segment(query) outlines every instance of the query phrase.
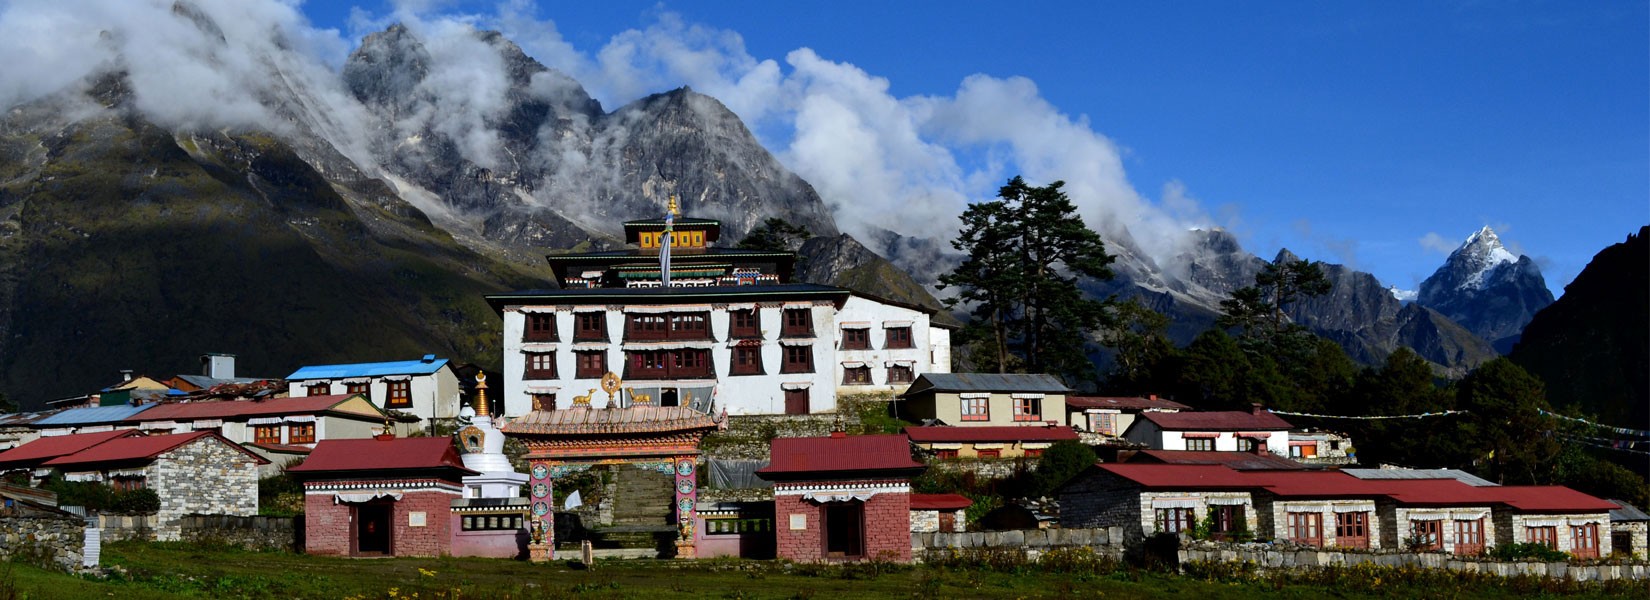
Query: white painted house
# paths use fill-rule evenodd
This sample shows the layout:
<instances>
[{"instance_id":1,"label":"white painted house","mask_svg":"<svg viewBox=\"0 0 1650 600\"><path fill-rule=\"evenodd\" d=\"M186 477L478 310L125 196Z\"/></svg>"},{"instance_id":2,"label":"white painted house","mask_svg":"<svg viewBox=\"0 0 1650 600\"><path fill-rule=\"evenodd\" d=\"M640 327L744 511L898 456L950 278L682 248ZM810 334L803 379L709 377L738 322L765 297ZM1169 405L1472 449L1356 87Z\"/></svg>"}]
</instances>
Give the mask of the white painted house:
<instances>
[{"instance_id":1,"label":"white painted house","mask_svg":"<svg viewBox=\"0 0 1650 600\"><path fill-rule=\"evenodd\" d=\"M1130 441L1144 444L1154 450L1230 451L1254 452L1259 449L1278 455L1287 456L1289 452L1289 431L1292 425L1257 404L1250 411L1170 412L1143 412L1122 435Z\"/></svg>"},{"instance_id":2,"label":"white painted house","mask_svg":"<svg viewBox=\"0 0 1650 600\"><path fill-rule=\"evenodd\" d=\"M418 360L366 363L304 366L288 376L289 396L296 397L347 394L361 394L380 408L405 412L426 421L457 418L460 406L460 389L458 378L447 360L427 355Z\"/></svg>"},{"instance_id":3,"label":"white painted house","mask_svg":"<svg viewBox=\"0 0 1650 600\"><path fill-rule=\"evenodd\" d=\"M932 309L878 299L833 286L788 283L795 258L792 253L711 247L719 235L719 222L703 219L656 219L625 222L627 238L637 249L548 256L563 288L521 291L486 297L503 320L503 401L505 417L519 416L538 408L568 408L575 397L589 395L598 408L607 402L598 382L607 371L620 375L628 387L663 406L688 406L704 412L725 410L733 414L803 414L834 411L838 393L898 390L923 373L950 371L950 331L932 324Z\"/></svg>"}]
</instances>

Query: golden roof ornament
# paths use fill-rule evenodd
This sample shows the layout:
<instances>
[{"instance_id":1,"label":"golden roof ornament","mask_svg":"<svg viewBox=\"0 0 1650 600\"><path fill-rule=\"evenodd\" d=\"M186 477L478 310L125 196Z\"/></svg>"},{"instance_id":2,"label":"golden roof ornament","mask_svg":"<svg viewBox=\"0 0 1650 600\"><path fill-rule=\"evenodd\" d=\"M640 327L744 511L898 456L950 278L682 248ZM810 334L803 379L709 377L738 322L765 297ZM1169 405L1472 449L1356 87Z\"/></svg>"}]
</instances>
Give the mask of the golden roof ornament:
<instances>
[{"instance_id":1,"label":"golden roof ornament","mask_svg":"<svg viewBox=\"0 0 1650 600\"><path fill-rule=\"evenodd\" d=\"M476 376L476 397L473 403L476 416L489 416L488 400L486 393L487 386L485 382L486 377L484 372L478 372Z\"/></svg>"},{"instance_id":2,"label":"golden roof ornament","mask_svg":"<svg viewBox=\"0 0 1650 600\"><path fill-rule=\"evenodd\" d=\"M679 216L681 215L675 194L669 196L667 211L672 215Z\"/></svg>"}]
</instances>

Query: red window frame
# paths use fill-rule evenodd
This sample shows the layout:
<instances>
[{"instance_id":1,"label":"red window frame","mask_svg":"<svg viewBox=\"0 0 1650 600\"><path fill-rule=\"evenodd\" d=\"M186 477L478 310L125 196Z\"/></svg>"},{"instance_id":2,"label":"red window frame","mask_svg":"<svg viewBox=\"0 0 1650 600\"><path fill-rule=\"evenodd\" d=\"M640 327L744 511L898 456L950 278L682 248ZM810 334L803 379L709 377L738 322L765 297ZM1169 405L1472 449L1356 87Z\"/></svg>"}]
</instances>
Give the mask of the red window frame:
<instances>
[{"instance_id":1,"label":"red window frame","mask_svg":"<svg viewBox=\"0 0 1650 600\"><path fill-rule=\"evenodd\" d=\"M410 390L411 386L410 380L400 380L398 381L386 381L386 402L385 406L388 408L406 408L412 406L412 402Z\"/></svg>"},{"instance_id":2,"label":"red window frame","mask_svg":"<svg viewBox=\"0 0 1650 600\"><path fill-rule=\"evenodd\" d=\"M527 313L523 341L530 342L542 342L555 341L557 338L555 324L556 315L552 313Z\"/></svg>"},{"instance_id":3,"label":"red window frame","mask_svg":"<svg viewBox=\"0 0 1650 600\"><path fill-rule=\"evenodd\" d=\"M1442 520L1417 520L1412 522L1411 529L1412 534L1420 543L1422 550L1441 550L1445 547L1442 535Z\"/></svg>"},{"instance_id":4,"label":"red window frame","mask_svg":"<svg viewBox=\"0 0 1650 600\"><path fill-rule=\"evenodd\" d=\"M1526 528L1526 543L1541 544L1555 550L1558 548L1557 532L1557 526L1531 526Z\"/></svg>"},{"instance_id":5,"label":"red window frame","mask_svg":"<svg viewBox=\"0 0 1650 600\"><path fill-rule=\"evenodd\" d=\"M576 378L601 378L607 371L606 360L606 352L602 350L593 350L589 351L575 351L576 361Z\"/></svg>"},{"instance_id":6,"label":"red window frame","mask_svg":"<svg viewBox=\"0 0 1650 600\"><path fill-rule=\"evenodd\" d=\"M895 364L887 368L887 383L891 384L910 383L914 380L914 369L909 365Z\"/></svg>"},{"instance_id":7,"label":"red window frame","mask_svg":"<svg viewBox=\"0 0 1650 600\"><path fill-rule=\"evenodd\" d=\"M674 313L669 316L669 339L678 340L711 340L708 313L699 312L697 313Z\"/></svg>"},{"instance_id":8,"label":"red window frame","mask_svg":"<svg viewBox=\"0 0 1650 600\"><path fill-rule=\"evenodd\" d=\"M305 384L306 396L320 396L331 395L332 385L330 382L322 382L318 383Z\"/></svg>"},{"instance_id":9,"label":"red window frame","mask_svg":"<svg viewBox=\"0 0 1650 600\"><path fill-rule=\"evenodd\" d=\"M976 449L976 457L982 459L996 459L1001 457L1001 450L997 449Z\"/></svg>"},{"instance_id":10,"label":"red window frame","mask_svg":"<svg viewBox=\"0 0 1650 600\"><path fill-rule=\"evenodd\" d=\"M812 309L807 308L788 308L782 310L783 318L781 333L782 337L813 337Z\"/></svg>"},{"instance_id":11,"label":"red window frame","mask_svg":"<svg viewBox=\"0 0 1650 600\"><path fill-rule=\"evenodd\" d=\"M960 419L963 421L990 421L989 398L981 397L978 398L964 398L960 399Z\"/></svg>"},{"instance_id":12,"label":"red window frame","mask_svg":"<svg viewBox=\"0 0 1650 600\"><path fill-rule=\"evenodd\" d=\"M1322 512L1290 512L1286 514L1287 530L1287 536L1289 540L1298 544L1319 547L1323 546L1323 535Z\"/></svg>"},{"instance_id":13,"label":"red window frame","mask_svg":"<svg viewBox=\"0 0 1650 600\"><path fill-rule=\"evenodd\" d=\"M1482 553L1486 546L1485 542L1484 519L1473 519L1471 520L1455 520L1455 542L1454 553L1460 555L1474 555Z\"/></svg>"},{"instance_id":14,"label":"red window frame","mask_svg":"<svg viewBox=\"0 0 1650 600\"><path fill-rule=\"evenodd\" d=\"M346 383L346 394L353 394L370 395L370 383L366 382L353 382L349 383Z\"/></svg>"},{"instance_id":15,"label":"red window frame","mask_svg":"<svg viewBox=\"0 0 1650 600\"><path fill-rule=\"evenodd\" d=\"M1014 408L1013 421L1040 421L1043 419L1041 410L1042 398L1037 397L1035 398L1014 398Z\"/></svg>"},{"instance_id":16,"label":"red window frame","mask_svg":"<svg viewBox=\"0 0 1650 600\"><path fill-rule=\"evenodd\" d=\"M730 367L729 371L730 375L759 375L764 374L760 346L751 345L749 346L737 346L733 348Z\"/></svg>"},{"instance_id":17,"label":"red window frame","mask_svg":"<svg viewBox=\"0 0 1650 600\"><path fill-rule=\"evenodd\" d=\"M847 350L871 350L869 328L844 328L842 331L842 338L843 342L842 349Z\"/></svg>"},{"instance_id":18,"label":"red window frame","mask_svg":"<svg viewBox=\"0 0 1650 600\"><path fill-rule=\"evenodd\" d=\"M591 311L574 313L574 341L607 341L606 313L599 311Z\"/></svg>"},{"instance_id":19,"label":"red window frame","mask_svg":"<svg viewBox=\"0 0 1650 600\"><path fill-rule=\"evenodd\" d=\"M1345 548L1364 549L1369 549L1369 513L1365 511L1336 513L1336 546Z\"/></svg>"},{"instance_id":20,"label":"red window frame","mask_svg":"<svg viewBox=\"0 0 1650 600\"><path fill-rule=\"evenodd\" d=\"M281 429L280 425L258 425L254 427L254 443L265 444L281 444Z\"/></svg>"},{"instance_id":21,"label":"red window frame","mask_svg":"<svg viewBox=\"0 0 1650 600\"><path fill-rule=\"evenodd\" d=\"M1023 456L1027 458L1037 458L1042 456L1044 451L1044 450L1039 448L1037 449L1023 449Z\"/></svg>"},{"instance_id":22,"label":"red window frame","mask_svg":"<svg viewBox=\"0 0 1650 600\"><path fill-rule=\"evenodd\" d=\"M959 451L955 449L934 449L935 458L943 460L948 459L956 459L959 455Z\"/></svg>"},{"instance_id":23,"label":"red window frame","mask_svg":"<svg viewBox=\"0 0 1650 600\"><path fill-rule=\"evenodd\" d=\"M754 309L729 311L730 324L729 337L736 339L745 339L760 338L760 314Z\"/></svg>"},{"instance_id":24,"label":"red window frame","mask_svg":"<svg viewBox=\"0 0 1650 600\"><path fill-rule=\"evenodd\" d=\"M1215 451L1214 438L1183 438L1187 451Z\"/></svg>"},{"instance_id":25,"label":"red window frame","mask_svg":"<svg viewBox=\"0 0 1650 600\"><path fill-rule=\"evenodd\" d=\"M861 366L859 367L844 367L843 385L872 385L871 369L867 366Z\"/></svg>"},{"instance_id":26,"label":"red window frame","mask_svg":"<svg viewBox=\"0 0 1650 600\"><path fill-rule=\"evenodd\" d=\"M1600 546L1598 528L1597 523L1586 523L1588 524L1570 526L1572 544L1570 554L1577 558L1595 559L1600 557Z\"/></svg>"},{"instance_id":27,"label":"red window frame","mask_svg":"<svg viewBox=\"0 0 1650 600\"><path fill-rule=\"evenodd\" d=\"M294 423L288 425L287 440L287 444L296 444L315 443L315 425L312 423Z\"/></svg>"},{"instance_id":28,"label":"red window frame","mask_svg":"<svg viewBox=\"0 0 1650 600\"><path fill-rule=\"evenodd\" d=\"M910 327L891 327L884 330L885 336L885 340L884 349L907 349L914 348Z\"/></svg>"},{"instance_id":29,"label":"red window frame","mask_svg":"<svg viewBox=\"0 0 1650 600\"><path fill-rule=\"evenodd\" d=\"M534 352L525 354L526 364L524 379L533 380L556 379L556 367L555 352Z\"/></svg>"},{"instance_id":30,"label":"red window frame","mask_svg":"<svg viewBox=\"0 0 1650 600\"><path fill-rule=\"evenodd\" d=\"M1154 508L1154 522L1158 532L1171 533L1190 532L1195 522L1195 514L1193 509L1188 507L1175 507L1171 508Z\"/></svg>"},{"instance_id":31,"label":"red window frame","mask_svg":"<svg viewBox=\"0 0 1650 600\"><path fill-rule=\"evenodd\" d=\"M813 347L805 345L799 346L783 346L783 359L781 373L787 374L794 373L814 373L813 358Z\"/></svg>"}]
</instances>

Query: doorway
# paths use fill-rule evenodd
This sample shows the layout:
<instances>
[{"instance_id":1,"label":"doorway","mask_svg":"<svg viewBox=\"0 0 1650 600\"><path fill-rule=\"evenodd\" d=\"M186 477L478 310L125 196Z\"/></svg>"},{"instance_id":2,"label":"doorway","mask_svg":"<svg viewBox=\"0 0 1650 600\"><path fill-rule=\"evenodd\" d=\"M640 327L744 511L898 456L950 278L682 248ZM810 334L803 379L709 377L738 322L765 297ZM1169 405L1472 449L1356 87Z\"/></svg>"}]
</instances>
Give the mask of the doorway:
<instances>
[{"instance_id":1,"label":"doorway","mask_svg":"<svg viewBox=\"0 0 1650 600\"><path fill-rule=\"evenodd\" d=\"M392 524L393 504L385 502L374 502L355 505L353 509L353 519L355 526L355 555L392 555Z\"/></svg>"},{"instance_id":2,"label":"doorway","mask_svg":"<svg viewBox=\"0 0 1650 600\"><path fill-rule=\"evenodd\" d=\"M660 401L659 405L662 407L674 407L679 405L679 394L677 389L673 388L667 388L662 391L660 395Z\"/></svg>"},{"instance_id":3,"label":"doorway","mask_svg":"<svg viewBox=\"0 0 1650 600\"><path fill-rule=\"evenodd\" d=\"M785 414L790 415L804 415L810 413L808 389L803 389L796 389L784 390Z\"/></svg>"},{"instance_id":4,"label":"doorway","mask_svg":"<svg viewBox=\"0 0 1650 600\"><path fill-rule=\"evenodd\" d=\"M827 558L856 558L864 556L863 538L864 526L863 520L864 506L862 502L856 501L828 503L824 505L824 526Z\"/></svg>"}]
</instances>

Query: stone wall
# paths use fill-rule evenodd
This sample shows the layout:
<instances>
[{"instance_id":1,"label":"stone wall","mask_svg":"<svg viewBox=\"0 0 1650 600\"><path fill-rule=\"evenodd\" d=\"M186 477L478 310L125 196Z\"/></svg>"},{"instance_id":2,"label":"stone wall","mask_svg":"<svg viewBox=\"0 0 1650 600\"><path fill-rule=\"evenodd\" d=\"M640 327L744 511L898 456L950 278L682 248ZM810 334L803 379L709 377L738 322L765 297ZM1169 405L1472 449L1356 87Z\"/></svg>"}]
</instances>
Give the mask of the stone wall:
<instances>
[{"instance_id":1,"label":"stone wall","mask_svg":"<svg viewBox=\"0 0 1650 600\"><path fill-rule=\"evenodd\" d=\"M185 541L236 546L252 550L300 551L303 546L300 536L303 530L302 517L236 516L223 515L190 515L179 518L180 538Z\"/></svg>"},{"instance_id":2,"label":"stone wall","mask_svg":"<svg viewBox=\"0 0 1650 600\"><path fill-rule=\"evenodd\" d=\"M1650 563L1574 565L1563 562L1507 562L1476 558L1460 557L1442 553L1365 552L1301 549L1295 550L1271 548L1260 545L1225 545L1200 543L1180 548L1178 554L1179 562L1250 562L1262 569L1299 569L1367 564L1390 567L1415 567L1484 573L1502 576L1526 575L1587 581L1622 579L1650 579Z\"/></svg>"},{"instance_id":3,"label":"stone wall","mask_svg":"<svg viewBox=\"0 0 1650 600\"><path fill-rule=\"evenodd\" d=\"M928 467L936 471L945 472L972 473L977 477L985 479L1004 479L1015 475L1017 471L1028 470L1033 466L1036 459L1022 458L982 459L966 458L962 459L930 460L926 462Z\"/></svg>"},{"instance_id":4,"label":"stone wall","mask_svg":"<svg viewBox=\"0 0 1650 600\"><path fill-rule=\"evenodd\" d=\"M923 532L911 534L911 545L915 551L950 549L981 548L998 548L1023 549L1029 553L1064 547L1088 547L1095 548L1110 556L1121 557L1125 546L1126 532L1124 526L1067 529L1063 528L978 532L949 533L945 532Z\"/></svg>"},{"instance_id":5,"label":"stone wall","mask_svg":"<svg viewBox=\"0 0 1650 600\"><path fill-rule=\"evenodd\" d=\"M181 539L179 520L186 515L225 515L252 516L258 512L258 460L215 436L207 436L161 454L146 468L147 484L157 492L161 502L154 527L156 540L171 541Z\"/></svg>"},{"instance_id":6,"label":"stone wall","mask_svg":"<svg viewBox=\"0 0 1650 600\"><path fill-rule=\"evenodd\" d=\"M56 568L69 572L79 572L84 570L82 564L86 526L85 521L72 517L38 516L0 516L0 560L28 562Z\"/></svg>"},{"instance_id":7,"label":"stone wall","mask_svg":"<svg viewBox=\"0 0 1650 600\"><path fill-rule=\"evenodd\" d=\"M99 514L88 518L98 528L102 530L102 543L130 540L151 541L155 539L155 525L158 519L152 514L128 515L121 515Z\"/></svg>"},{"instance_id":8,"label":"stone wall","mask_svg":"<svg viewBox=\"0 0 1650 600\"><path fill-rule=\"evenodd\" d=\"M1122 531L1133 539L1141 539L1144 533L1139 530L1141 506L1139 488L1128 484L1122 479L1101 471L1093 470L1065 486L1060 496L1060 524L1065 528L1123 527Z\"/></svg>"}]
</instances>

